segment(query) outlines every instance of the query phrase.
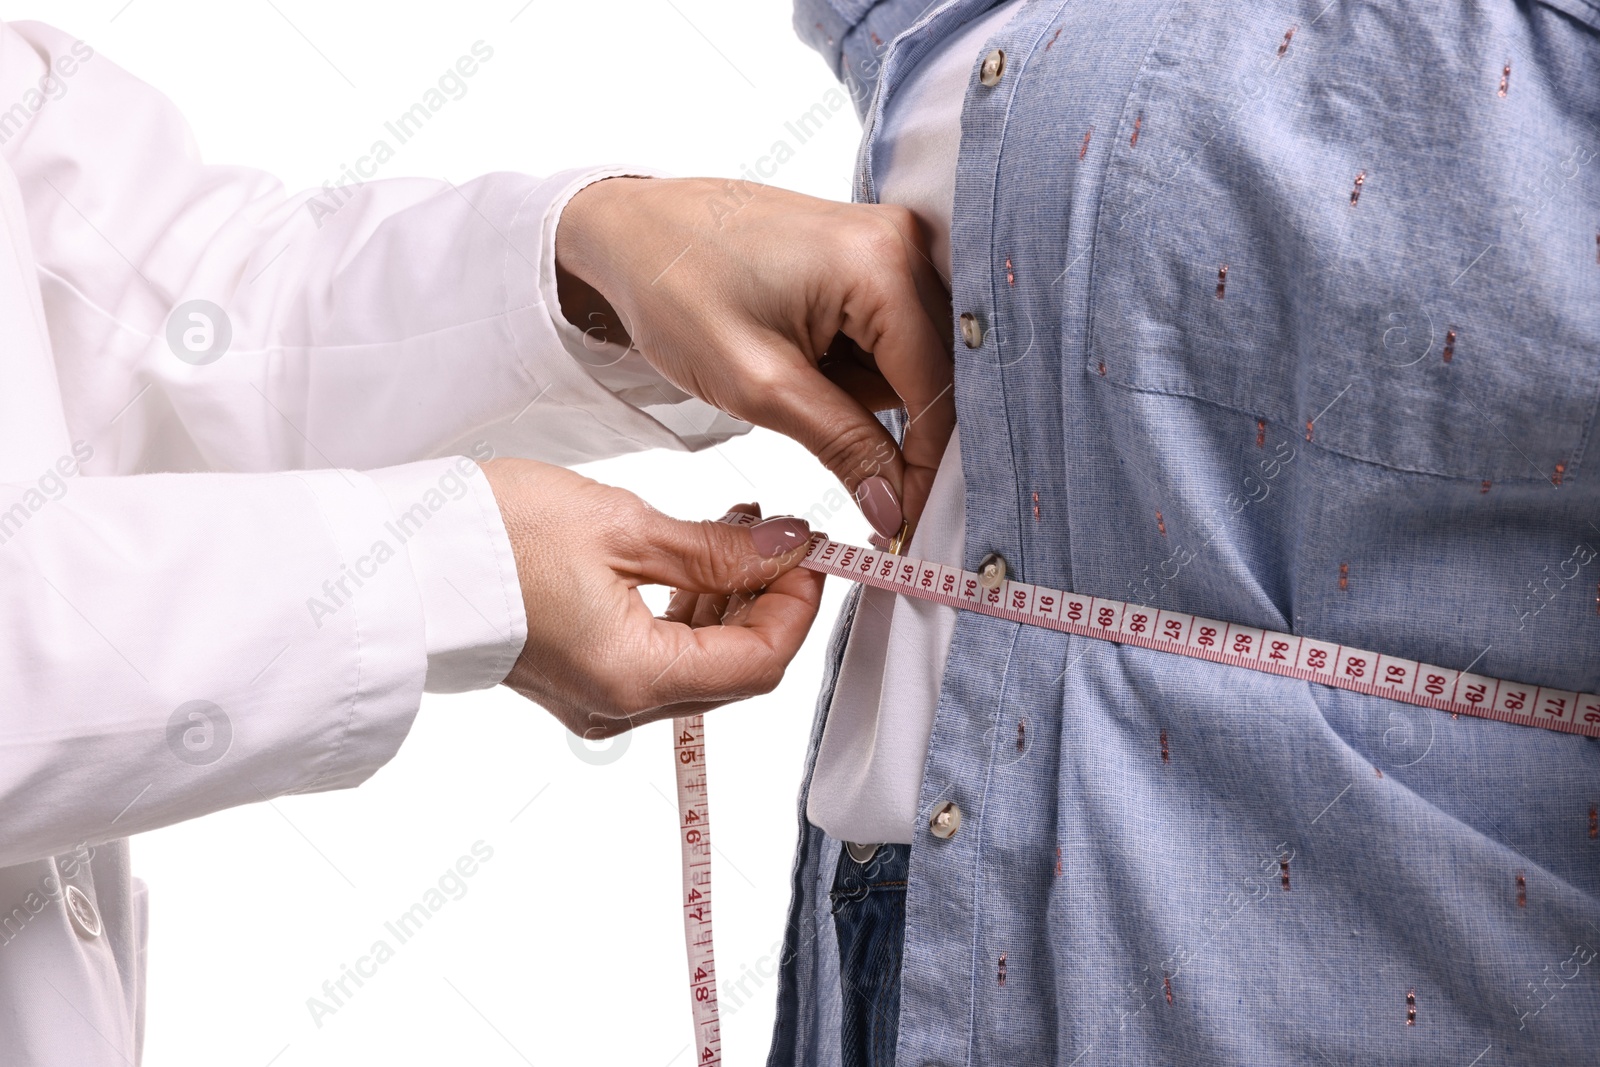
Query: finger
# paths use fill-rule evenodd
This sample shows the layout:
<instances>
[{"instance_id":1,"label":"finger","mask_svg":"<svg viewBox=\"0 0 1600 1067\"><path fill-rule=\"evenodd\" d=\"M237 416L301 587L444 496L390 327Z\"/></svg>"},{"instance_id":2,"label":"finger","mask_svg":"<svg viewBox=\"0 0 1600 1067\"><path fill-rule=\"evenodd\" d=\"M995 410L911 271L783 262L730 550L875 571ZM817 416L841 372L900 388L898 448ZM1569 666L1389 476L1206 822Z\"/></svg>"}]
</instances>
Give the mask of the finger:
<instances>
[{"instance_id":1,"label":"finger","mask_svg":"<svg viewBox=\"0 0 1600 1067\"><path fill-rule=\"evenodd\" d=\"M698 597L698 602L689 623L694 628L722 625L731 597L711 594L703 594Z\"/></svg>"},{"instance_id":2,"label":"finger","mask_svg":"<svg viewBox=\"0 0 1600 1067\"><path fill-rule=\"evenodd\" d=\"M673 589L666 611L659 617L666 621L685 623L693 627L720 625L728 604L728 597L702 594L689 590ZM729 508L720 521L726 521L736 516L749 516L759 519L762 513L760 504L756 502L736 504Z\"/></svg>"},{"instance_id":3,"label":"finger","mask_svg":"<svg viewBox=\"0 0 1600 1067\"><path fill-rule=\"evenodd\" d=\"M810 529L804 521L791 517L776 517L746 528L719 522L684 522L646 508L634 513L632 524L611 530L612 569L635 584L664 584L699 593L724 594L759 590L796 565L806 552Z\"/></svg>"},{"instance_id":4,"label":"finger","mask_svg":"<svg viewBox=\"0 0 1600 1067\"><path fill-rule=\"evenodd\" d=\"M818 365L821 372L831 381L869 410L875 412L896 410L903 406L902 400L881 373L865 363L850 359L841 359Z\"/></svg>"},{"instance_id":5,"label":"finger","mask_svg":"<svg viewBox=\"0 0 1600 1067\"><path fill-rule=\"evenodd\" d=\"M691 590L674 590L664 611L660 618L666 621L689 624L698 608L700 595Z\"/></svg>"},{"instance_id":6,"label":"finger","mask_svg":"<svg viewBox=\"0 0 1600 1067\"><path fill-rule=\"evenodd\" d=\"M787 340L774 333L750 344L766 349L755 354L755 359L775 368L780 380L773 387L758 391L746 400L748 411L740 414L749 420L800 442L855 496L862 483L873 477L884 477L898 494L902 481L903 463L895 439L863 402L820 371ZM892 529L879 531L890 537L899 530L897 521ZM888 523L873 522L875 528Z\"/></svg>"},{"instance_id":7,"label":"finger","mask_svg":"<svg viewBox=\"0 0 1600 1067\"><path fill-rule=\"evenodd\" d=\"M609 737L660 718L691 714L770 690L800 645L820 602L823 575L796 568L774 583L774 595L800 601L800 615L787 621L798 629L791 640L765 641L745 648L742 637L732 649L724 642L703 640L704 635L773 625L772 604L759 613L752 613L738 625L700 630L649 618L636 595L620 628L644 627L650 654L630 659L634 678L617 698L629 709L626 713L586 711L575 707L564 719L581 724L574 731L591 730L596 738ZM763 594L750 599L753 604L768 597Z\"/></svg>"},{"instance_id":8,"label":"finger","mask_svg":"<svg viewBox=\"0 0 1600 1067\"><path fill-rule=\"evenodd\" d=\"M696 605L687 620L692 627L720 625L728 605L729 598L725 596L703 594L698 596ZM737 516L751 516L759 519L762 513L759 503L734 504L724 515L721 521L726 521Z\"/></svg>"},{"instance_id":9,"label":"finger","mask_svg":"<svg viewBox=\"0 0 1600 1067\"><path fill-rule=\"evenodd\" d=\"M729 597L720 614L720 624L729 626L742 625L748 614L749 608L760 594L735 594Z\"/></svg>"},{"instance_id":10,"label":"finger","mask_svg":"<svg viewBox=\"0 0 1600 1067\"><path fill-rule=\"evenodd\" d=\"M771 691L802 644L820 606L823 574L795 568L773 582L765 592L753 598L738 624L691 629L655 621L658 670L647 684L646 702L656 709L689 701L727 702Z\"/></svg>"},{"instance_id":11,"label":"finger","mask_svg":"<svg viewBox=\"0 0 1600 1067\"><path fill-rule=\"evenodd\" d=\"M899 487L904 513L913 520L919 516L955 425L954 364L949 354L949 330L939 324L949 322L949 301L920 244L920 233L904 230L899 232L906 251L908 272L876 277L863 293L865 305L856 310L847 300L844 330L860 346L872 352L877 369L905 404L908 422L900 447L905 469ZM885 215L886 224L895 224Z\"/></svg>"}]
</instances>

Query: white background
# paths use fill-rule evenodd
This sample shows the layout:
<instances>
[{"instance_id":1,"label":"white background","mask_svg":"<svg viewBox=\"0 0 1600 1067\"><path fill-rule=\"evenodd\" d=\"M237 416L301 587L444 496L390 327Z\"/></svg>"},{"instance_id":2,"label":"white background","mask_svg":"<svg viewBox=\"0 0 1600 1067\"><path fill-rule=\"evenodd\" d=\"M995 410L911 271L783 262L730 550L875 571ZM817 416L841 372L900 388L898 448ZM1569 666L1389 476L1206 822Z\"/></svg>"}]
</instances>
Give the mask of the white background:
<instances>
[{"instance_id":1,"label":"white background","mask_svg":"<svg viewBox=\"0 0 1600 1067\"><path fill-rule=\"evenodd\" d=\"M503 690L428 698L400 755L361 789L251 805L136 838L134 864L152 888L146 1064L298 1067L327 1064L691 1064L669 724L641 728L612 763L585 762L546 712ZM836 85L824 62L794 37L787 0L647 0L398 2L37 0L4 4L4 18L45 20L87 40L101 55L166 92L187 116L206 160L265 168L295 191L335 177L481 39L495 55L380 174L467 178L498 169L544 174L572 165L621 161L683 174L735 175L785 139L796 152L772 183L845 200L859 126L848 108L802 145L784 127ZM795 800L825 642L843 590L832 580L819 624L775 694L714 713L708 722L725 1059L732 1064L760 1063L767 1049L796 821ZM811 511L836 485L797 445L760 430L708 453L632 456L587 467L593 477L633 489L669 514L712 518L740 500L759 499L769 515ZM319 1028L306 1003L381 938L397 944L385 929L481 839L494 854L436 916ZM849 508L828 521L834 537L864 541L866 524Z\"/></svg>"}]
</instances>

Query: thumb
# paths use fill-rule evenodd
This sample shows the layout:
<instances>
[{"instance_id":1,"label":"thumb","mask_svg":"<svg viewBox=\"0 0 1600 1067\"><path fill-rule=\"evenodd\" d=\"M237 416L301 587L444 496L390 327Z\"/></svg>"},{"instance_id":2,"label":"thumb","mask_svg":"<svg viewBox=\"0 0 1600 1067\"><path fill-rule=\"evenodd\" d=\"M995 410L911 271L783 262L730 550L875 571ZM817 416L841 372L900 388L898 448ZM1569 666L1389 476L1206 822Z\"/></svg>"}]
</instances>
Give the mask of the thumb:
<instances>
[{"instance_id":1,"label":"thumb","mask_svg":"<svg viewBox=\"0 0 1600 1067\"><path fill-rule=\"evenodd\" d=\"M803 519L787 516L772 517L747 527L716 521L687 522L647 510L642 521L632 528L631 544L622 546L617 571L635 577L635 584L660 584L694 592L725 595L756 593L796 566L808 550L811 528Z\"/></svg>"},{"instance_id":2,"label":"thumb","mask_svg":"<svg viewBox=\"0 0 1600 1067\"><path fill-rule=\"evenodd\" d=\"M796 351L774 359L790 371L782 381L752 397L751 421L788 436L810 451L856 498L874 529L885 538L899 533L905 465L895 439L868 408Z\"/></svg>"}]
</instances>

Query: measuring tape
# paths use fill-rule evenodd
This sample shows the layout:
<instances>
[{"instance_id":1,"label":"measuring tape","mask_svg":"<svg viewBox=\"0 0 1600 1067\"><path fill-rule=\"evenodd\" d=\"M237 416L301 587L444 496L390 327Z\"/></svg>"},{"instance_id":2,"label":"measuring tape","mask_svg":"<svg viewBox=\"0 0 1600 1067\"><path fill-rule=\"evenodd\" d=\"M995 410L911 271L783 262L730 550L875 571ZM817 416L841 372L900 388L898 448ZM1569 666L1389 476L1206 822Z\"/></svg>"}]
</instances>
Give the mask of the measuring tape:
<instances>
[{"instance_id":1,"label":"measuring tape","mask_svg":"<svg viewBox=\"0 0 1600 1067\"><path fill-rule=\"evenodd\" d=\"M1600 696L1511 682L1321 640L1230 623L1178 611L1150 608L1111 598L1082 595L1011 580L989 581L975 572L814 536L802 567L893 592L1014 622L1251 669L1449 712L1600 738ZM685 925L701 1065L720 1062L710 911L710 851L701 716L675 720L685 895ZM752 516L732 513L721 521L749 527L759 520Z\"/></svg>"},{"instance_id":2,"label":"measuring tape","mask_svg":"<svg viewBox=\"0 0 1600 1067\"><path fill-rule=\"evenodd\" d=\"M801 566L894 592L1024 624L1241 667L1451 712L1600 738L1600 696L1496 679L1333 642L1230 623L1172 610L1150 608L1111 598L1082 595L1004 579L990 588L978 573L817 537Z\"/></svg>"},{"instance_id":3,"label":"measuring tape","mask_svg":"<svg viewBox=\"0 0 1600 1067\"><path fill-rule=\"evenodd\" d=\"M679 830L682 862L683 917L698 1064L704 1067L721 1064L720 1031L713 938L710 824L705 765L703 715L697 715L673 719L677 793L680 817Z\"/></svg>"}]
</instances>

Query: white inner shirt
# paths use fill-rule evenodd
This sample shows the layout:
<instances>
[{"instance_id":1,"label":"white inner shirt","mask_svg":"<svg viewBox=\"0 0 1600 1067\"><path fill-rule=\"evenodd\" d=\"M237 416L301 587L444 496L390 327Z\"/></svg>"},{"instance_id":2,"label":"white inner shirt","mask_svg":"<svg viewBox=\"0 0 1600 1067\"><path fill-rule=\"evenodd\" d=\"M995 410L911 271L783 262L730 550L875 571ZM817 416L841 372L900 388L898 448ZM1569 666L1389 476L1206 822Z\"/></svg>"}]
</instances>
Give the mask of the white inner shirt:
<instances>
[{"instance_id":1,"label":"white inner shirt","mask_svg":"<svg viewBox=\"0 0 1600 1067\"><path fill-rule=\"evenodd\" d=\"M808 796L807 819L836 839L861 843L910 843L917 820L917 801L944 668L956 620L956 609L865 587L845 649ZM975 64L986 42L1006 24L1024 0L1009 0L969 24L927 55L885 102L885 110L873 155L879 202L903 205L915 213L929 234L933 263L947 283L950 276L950 235L963 102ZM926 506L907 553L930 561L960 566L964 547L964 482L957 431L944 453Z\"/></svg>"}]
</instances>

